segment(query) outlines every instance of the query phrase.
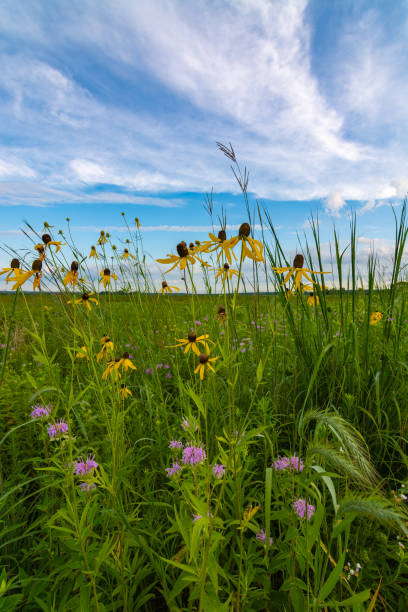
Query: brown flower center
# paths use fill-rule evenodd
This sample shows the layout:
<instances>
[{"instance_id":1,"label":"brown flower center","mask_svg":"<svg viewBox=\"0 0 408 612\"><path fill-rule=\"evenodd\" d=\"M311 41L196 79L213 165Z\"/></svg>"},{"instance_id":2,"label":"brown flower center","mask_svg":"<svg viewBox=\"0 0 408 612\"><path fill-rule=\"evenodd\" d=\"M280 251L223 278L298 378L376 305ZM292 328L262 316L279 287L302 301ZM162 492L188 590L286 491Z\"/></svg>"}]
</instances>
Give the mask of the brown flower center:
<instances>
[{"instance_id":1,"label":"brown flower center","mask_svg":"<svg viewBox=\"0 0 408 612\"><path fill-rule=\"evenodd\" d=\"M220 305L218 308L218 314L225 314L225 309L224 307Z\"/></svg>"},{"instance_id":2,"label":"brown flower center","mask_svg":"<svg viewBox=\"0 0 408 612\"><path fill-rule=\"evenodd\" d=\"M89 298L89 294L87 293L83 293L82 295L82 299L83 301L87 301Z\"/></svg>"},{"instance_id":3,"label":"brown flower center","mask_svg":"<svg viewBox=\"0 0 408 612\"><path fill-rule=\"evenodd\" d=\"M110 270L109 268L105 268L103 271L103 275L106 276L110 276L111 272L110 274Z\"/></svg>"},{"instance_id":4,"label":"brown flower center","mask_svg":"<svg viewBox=\"0 0 408 612\"><path fill-rule=\"evenodd\" d=\"M247 223L242 223L239 229L239 237L241 238L245 238L249 236L250 234L250 225Z\"/></svg>"},{"instance_id":5,"label":"brown flower center","mask_svg":"<svg viewBox=\"0 0 408 612\"><path fill-rule=\"evenodd\" d=\"M49 244L47 243L51 242L51 236L48 234L43 234L42 236L42 240L44 244Z\"/></svg>"},{"instance_id":6,"label":"brown flower center","mask_svg":"<svg viewBox=\"0 0 408 612\"><path fill-rule=\"evenodd\" d=\"M71 264L71 272L77 272L79 267L79 265L77 261L73 261Z\"/></svg>"},{"instance_id":7,"label":"brown flower center","mask_svg":"<svg viewBox=\"0 0 408 612\"><path fill-rule=\"evenodd\" d=\"M167 287L168 287L168 285L166 281L163 281L162 283L162 287L163 289Z\"/></svg>"},{"instance_id":8,"label":"brown flower center","mask_svg":"<svg viewBox=\"0 0 408 612\"><path fill-rule=\"evenodd\" d=\"M193 242L190 242L189 247L190 249L194 249L195 246Z\"/></svg>"},{"instance_id":9,"label":"brown flower center","mask_svg":"<svg viewBox=\"0 0 408 612\"><path fill-rule=\"evenodd\" d=\"M42 264L41 260L37 259L33 261L32 266L32 270L35 272L40 272L42 268Z\"/></svg>"},{"instance_id":10,"label":"brown flower center","mask_svg":"<svg viewBox=\"0 0 408 612\"><path fill-rule=\"evenodd\" d=\"M209 356L205 354L200 354L199 356L199 360L201 364L206 364L208 362L209 358Z\"/></svg>"},{"instance_id":11,"label":"brown flower center","mask_svg":"<svg viewBox=\"0 0 408 612\"><path fill-rule=\"evenodd\" d=\"M123 359L129 359L130 355L128 352L124 352L123 355Z\"/></svg>"},{"instance_id":12,"label":"brown flower center","mask_svg":"<svg viewBox=\"0 0 408 612\"><path fill-rule=\"evenodd\" d=\"M218 233L218 239L222 242L224 242L226 239L226 234L225 230L220 230Z\"/></svg>"},{"instance_id":13,"label":"brown flower center","mask_svg":"<svg viewBox=\"0 0 408 612\"><path fill-rule=\"evenodd\" d=\"M10 268L11 267L13 269L17 269L21 266L20 265L19 259L15 258L13 258L11 262Z\"/></svg>"},{"instance_id":14,"label":"brown flower center","mask_svg":"<svg viewBox=\"0 0 408 612\"><path fill-rule=\"evenodd\" d=\"M229 264L227 263L225 263L224 266L224 270L228 271L230 268Z\"/></svg>"},{"instance_id":15,"label":"brown flower center","mask_svg":"<svg viewBox=\"0 0 408 612\"><path fill-rule=\"evenodd\" d=\"M128 249L125 248L124 251L124 253L128 254L129 253Z\"/></svg>"},{"instance_id":16,"label":"brown flower center","mask_svg":"<svg viewBox=\"0 0 408 612\"><path fill-rule=\"evenodd\" d=\"M188 337L189 342L194 343L196 341L197 337L198 336L194 333L190 333L189 332Z\"/></svg>"},{"instance_id":17,"label":"brown flower center","mask_svg":"<svg viewBox=\"0 0 408 612\"><path fill-rule=\"evenodd\" d=\"M293 263L293 267L296 268L303 268L304 259L303 255L299 254L297 254L294 259Z\"/></svg>"},{"instance_id":18,"label":"brown flower center","mask_svg":"<svg viewBox=\"0 0 408 612\"><path fill-rule=\"evenodd\" d=\"M178 254L180 258L188 256L188 250L187 245L185 241L181 241L183 242L178 243L176 249Z\"/></svg>"}]
</instances>

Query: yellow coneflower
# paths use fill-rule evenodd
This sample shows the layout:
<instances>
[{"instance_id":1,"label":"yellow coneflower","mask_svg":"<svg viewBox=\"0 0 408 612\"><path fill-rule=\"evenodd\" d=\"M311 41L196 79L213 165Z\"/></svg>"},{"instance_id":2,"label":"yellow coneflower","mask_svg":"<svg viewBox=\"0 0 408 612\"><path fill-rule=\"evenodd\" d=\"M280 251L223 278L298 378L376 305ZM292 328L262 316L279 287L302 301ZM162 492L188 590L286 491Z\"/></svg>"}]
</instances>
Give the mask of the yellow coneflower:
<instances>
[{"instance_id":1,"label":"yellow coneflower","mask_svg":"<svg viewBox=\"0 0 408 612\"><path fill-rule=\"evenodd\" d=\"M134 259L136 259L134 255L129 252L127 248L125 248L123 254L121 255L121 259L128 259L130 257Z\"/></svg>"},{"instance_id":2,"label":"yellow coneflower","mask_svg":"<svg viewBox=\"0 0 408 612\"><path fill-rule=\"evenodd\" d=\"M60 241L54 241L52 240L50 235L46 233L47 234L43 234L41 238L43 242L43 244L38 244L34 246L34 249L38 250L42 247L45 249L49 246L53 245L56 246L56 254L60 249L62 242Z\"/></svg>"},{"instance_id":3,"label":"yellow coneflower","mask_svg":"<svg viewBox=\"0 0 408 612\"><path fill-rule=\"evenodd\" d=\"M376 311L372 313L370 317L370 325L373 325L377 323L383 318L383 314L379 311Z\"/></svg>"},{"instance_id":4,"label":"yellow coneflower","mask_svg":"<svg viewBox=\"0 0 408 612\"><path fill-rule=\"evenodd\" d=\"M78 272L79 265L77 261L73 261L71 264L71 268L70 271L68 271L63 280L63 284L66 285L70 283L72 283L75 287L78 283L79 270Z\"/></svg>"},{"instance_id":5,"label":"yellow coneflower","mask_svg":"<svg viewBox=\"0 0 408 612\"><path fill-rule=\"evenodd\" d=\"M37 287L39 291L41 291L41 287L40 283L42 276L42 261L38 259L33 262L32 266L32 270L34 273L33 286L33 290L34 292Z\"/></svg>"},{"instance_id":6,"label":"yellow coneflower","mask_svg":"<svg viewBox=\"0 0 408 612\"><path fill-rule=\"evenodd\" d=\"M225 230L221 229L218 233L217 238L211 231L209 234L210 241L207 241L202 244L199 249L202 252L209 253L220 249L217 258L217 263L220 258L222 253L224 253L226 257L229 264L232 265L232 256L235 260L237 259L233 251L233 247L229 243L227 239Z\"/></svg>"},{"instance_id":7,"label":"yellow coneflower","mask_svg":"<svg viewBox=\"0 0 408 612\"><path fill-rule=\"evenodd\" d=\"M121 376L120 372L115 367L115 365L121 360L117 358L108 362L106 370L104 371L102 375L102 379L105 380L109 375L117 381Z\"/></svg>"},{"instance_id":8,"label":"yellow coneflower","mask_svg":"<svg viewBox=\"0 0 408 612\"><path fill-rule=\"evenodd\" d=\"M199 364L194 371L194 373L199 373L201 381L202 380L203 380L205 372L206 367L215 373L215 371L210 362L212 362L216 361L219 357L214 357L210 358L208 354L210 353L206 354L201 353L200 355L199 353Z\"/></svg>"},{"instance_id":9,"label":"yellow coneflower","mask_svg":"<svg viewBox=\"0 0 408 612\"><path fill-rule=\"evenodd\" d=\"M224 268L218 268L218 272L217 271L216 279L218 279L221 275L222 277L222 281L224 284L228 277L231 282L233 275L235 275L239 278L239 272L231 268L230 267L228 263L225 263L223 267ZM214 270L217 270L217 268L214 268Z\"/></svg>"},{"instance_id":10,"label":"yellow coneflower","mask_svg":"<svg viewBox=\"0 0 408 612\"><path fill-rule=\"evenodd\" d=\"M310 306L314 306L316 300L316 305L320 304L319 303L319 298L318 296L314 296L314 294L312 291L309 295L309 296L307 299L307 304Z\"/></svg>"},{"instance_id":11,"label":"yellow coneflower","mask_svg":"<svg viewBox=\"0 0 408 612\"><path fill-rule=\"evenodd\" d=\"M184 354L187 354L190 349L198 355L200 355L198 344L202 344L209 353L209 349L208 342L213 342L209 338L209 334L205 334L198 337L194 332L188 334L188 339L176 339L179 344L170 346L167 348L176 348L180 347L185 346Z\"/></svg>"},{"instance_id":12,"label":"yellow coneflower","mask_svg":"<svg viewBox=\"0 0 408 612\"><path fill-rule=\"evenodd\" d=\"M259 262L264 261L263 254L263 245L260 241L253 239L250 235L251 229L249 223L242 223L238 231L238 235L226 241L226 245L233 249L241 240L241 260L244 261L246 257Z\"/></svg>"},{"instance_id":13,"label":"yellow coneflower","mask_svg":"<svg viewBox=\"0 0 408 612\"><path fill-rule=\"evenodd\" d=\"M123 355L119 360L115 360L116 362L114 366L115 370L118 371L121 367L126 373L128 369L136 369L130 358L129 352L125 352Z\"/></svg>"},{"instance_id":14,"label":"yellow coneflower","mask_svg":"<svg viewBox=\"0 0 408 612\"><path fill-rule=\"evenodd\" d=\"M122 383L120 388L119 391L119 392L123 399L124 399L128 396L131 396L132 394L131 390L128 388L127 388L125 383Z\"/></svg>"},{"instance_id":15,"label":"yellow coneflower","mask_svg":"<svg viewBox=\"0 0 408 612\"><path fill-rule=\"evenodd\" d=\"M163 280L161 289L159 291L163 296L166 292L171 293L174 291L172 290L179 292L180 290L180 289L174 286L169 286L165 280L164 282Z\"/></svg>"},{"instance_id":16,"label":"yellow coneflower","mask_svg":"<svg viewBox=\"0 0 408 612\"><path fill-rule=\"evenodd\" d=\"M108 352L113 352L114 348L114 344L109 337L105 334L101 339L102 346L100 351L97 355L97 361L98 361L104 356L108 354Z\"/></svg>"},{"instance_id":17,"label":"yellow coneflower","mask_svg":"<svg viewBox=\"0 0 408 612\"><path fill-rule=\"evenodd\" d=\"M224 323L226 318L226 314L225 307L220 305L217 312L216 317L219 321L220 323Z\"/></svg>"},{"instance_id":18,"label":"yellow coneflower","mask_svg":"<svg viewBox=\"0 0 408 612\"><path fill-rule=\"evenodd\" d=\"M138 229L142 226L141 225L139 220L136 216L135 219L135 223Z\"/></svg>"},{"instance_id":19,"label":"yellow coneflower","mask_svg":"<svg viewBox=\"0 0 408 612\"><path fill-rule=\"evenodd\" d=\"M82 346L78 352L77 351L76 358L88 358L88 353L87 348L86 346Z\"/></svg>"},{"instance_id":20,"label":"yellow coneflower","mask_svg":"<svg viewBox=\"0 0 408 612\"><path fill-rule=\"evenodd\" d=\"M90 302L97 304L98 304L98 300L94 299L96 298L90 297L95 294L94 293L90 293L84 292L81 297L81 298L74 300L74 304L83 304L90 312L91 310L91 306ZM67 303L73 303L69 299Z\"/></svg>"},{"instance_id":21,"label":"yellow coneflower","mask_svg":"<svg viewBox=\"0 0 408 612\"><path fill-rule=\"evenodd\" d=\"M310 282L313 284L317 284L309 277L308 273L320 274L331 273L329 272L323 272L310 270L303 267L304 259L303 255L297 254L294 259L293 266L281 267L277 267L271 268L278 273L288 272L282 284L282 285L289 281L292 275L295 274L295 289L298 290L303 276Z\"/></svg>"},{"instance_id":22,"label":"yellow coneflower","mask_svg":"<svg viewBox=\"0 0 408 612\"><path fill-rule=\"evenodd\" d=\"M16 268L14 271L14 278L10 279L11 281L15 281L14 285L12 286L12 290L15 290L20 287L33 275L35 275L33 286L33 290L38 287L41 291L40 281L42 274L41 270L42 266L42 260L37 259L32 262L32 270L24 272L20 271L18 273Z\"/></svg>"},{"instance_id":23,"label":"yellow coneflower","mask_svg":"<svg viewBox=\"0 0 408 612\"><path fill-rule=\"evenodd\" d=\"M199 258L197 254L190 251L185 241L181 241L183 242L178 243L176 248L178 255L174 255L168 254L168 259L157 259L156 261L163 264L174 264L164 273L167 273L174 269L177 266L179 266L180 270L184 270L188 262L194 264L198 260L202 265L209 266L209 265Z\"/></svg>"},{"instance_id":24,"label":"yellow coneflower","mask_svg":"<svg viewBox=\"0 0 408 612\"><path fill-rule=\"evenodd\" d=\"M100 232L100 236L98 240L98 244L101 245L106 244L107 242L107 234L106 236L104 230L101 230Z\"/></svg>"},{"instance_id":25,"label":"yellow coneflower","mask_svg":"<svg viewBox=\"0 0 408 612\"><path fill-rule=\"evenodd\" d=\"M102 281L105 289L108 283L109 285L112 278L116 280L117 280L117 276L113 273L111 273L109 268L106 268L99 273L102 277Z\"/></svg>"},{"instance_id":26,"label":"yellow coneflower","mask_svg":"<svg viewBox=\"0 0 408 612\"><path fill-rule=\"evenodd\" d=\"M4 268L0 271L0 275L7 273L8 273L6 277L6 282L14 281L16 277L21 274L24 274L24 271L20 269L20 262L18 258L13 258L12 260L9 268ZM14 278L12 278L13 273L14 274Z\"/></svg>"},{"instance_id":27,"label":"yellow coneflower","mask_svg":"<svg viewBox=\"0 0 408 612\"><path fill-rule=\"evenodd\" d=\"M89 259L94 258L99 258L98 253L97 255L96 249L94 245L91 246L91 251L89 257Z\"/></svg>"},{"instance_id":28,"label":"yellow coneflower","mask_svg":"<svg viewBox=\"0 0 408 612\"><path fill-rule=\"evenodd\" d=\"M34 248L38 253L38 257L41 261L45 260L46 256L46 254L45 249L43 244L36 244Z\"/></svg>"}]
</instances>

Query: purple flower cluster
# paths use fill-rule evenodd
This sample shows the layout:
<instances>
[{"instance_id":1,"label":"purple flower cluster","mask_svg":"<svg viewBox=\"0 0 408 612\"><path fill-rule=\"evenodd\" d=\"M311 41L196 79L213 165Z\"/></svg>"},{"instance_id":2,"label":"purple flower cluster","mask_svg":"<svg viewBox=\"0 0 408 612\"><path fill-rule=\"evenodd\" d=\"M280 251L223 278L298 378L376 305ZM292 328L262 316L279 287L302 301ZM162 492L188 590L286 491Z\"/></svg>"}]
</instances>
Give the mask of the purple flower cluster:
<instances>
[{"instance_id":1,"label":"purple flower cluster","mask_svg":"<svg viewBox=\"0 0 408 612\"><path fill-rule=\"evenodd\" d=\"M293 502L293 508L298 516L303 519L307 515L308 521L312 517L315 512L315 507L304 499L300 498Z\"/></svg>"},{"instance_id":2,"label":"purple flower cluster","mask_svg":"<svg viewBox=\"0 0 408 612\"><path fill-rule=\"evenodd\" d=\"M215 464L212 471L214 476L220 479L225 475L225 466L221 464Z\"/></svg>"},{"instance_id":3,"label":"purple flower cluster","mask_svg":"<svg viewBox=\"0 0 408 612\"><path fill-rule=\"evenodd\" d=\"M304 469L304 465L302 460L294 455L295 456L288 457L286 456L281 458L279 457L274 463L274 467L276 471L287 469L293 469L300 472Z\"/></svg>"},{"instance_id":4,"label":"purple flower cluster","mask_svg":"<svg viewBox=\"0 0 408 612\"><path fill-rule=\"evenodd\" d=\"M205 460L206 456L205 450L201 447L193 446L188 446L184 448L182 456L182 462L185 464L195 465Z\"/></svg>"},{"instance_id":5,"label":"purple flower cluster","mask_svg":"<svg viewBox=\"0 0 408 612\"><path fill-rule=\"evenodd\" d=\"M50 425L47 430L49 436L51 440L52 440L58 437L62 437L65 434L67 434L69 429L68 424L61 420L60 421Z\"/></svg>"},{"instance_id":6,"label":"purple flower cluster","mask_svg":"<svg viewBox=\"0 0 408 612\"><path fill-rule=\"evenodd\" d=\"M95 483L85 482L81 482L80 485L81 490L88 492L93 489L96 488L96 484Z\"/></svg>"},{"instance_id":7,"label":"purple flower cluster","mask_svg":"<svg viewBox=\"0 0 408 612\"><path fill-rule=\"evenodd\" d=\"M262 529L261 531L256 534L256 539L259 541L263 541L261 542L266 543L266 534L265 530ZM273 538L271 536L269 539L269 546L272 546L273 542Z\"/></svg>"},{"instance_id":8,"label":"purple flower cluster","mask_svg":"<svg viewBox=\"0 0 408 612\"><path fill-rule=\"evenodd\" d=\"M40 419L48 417L51 413L51 409L52 409L51 405L44 406L44 405L37 404L33 406L32 405L31 418L34 419Z\"/></svg>"},{"instance_id":9,"label":"purple flower cluster","mask_svg":"<svg viewBox=\"0 0 408 612\"><path fill-rule=\"evenodd\" d=\"M82 460L74 463L74 475L86 475L93 472L94 470L98 468L98 464L93 457L88 456L86 461Z\"/></svg>"},{"instance_id":10,"label":"purple flower cluster","mask_svg":"<svg viewBox=\"0 0 408 612\"><path fill-rule=\"evenodd\" d=\"M196 523L199 519L203 519L204 518L203 516L198 514L194 514L193 517L193 523ZM207 517L213 517L213 515L212 513L208 511L207 513Z\"/></svg>"},{"instance_id":11,"label":"purple flower cluster","mask_svg":"<svg viewBox=\"0 0 408 612\"><path fill-rule=\"evenodd\" d=\"M183 448L183 444L181 441L177 440L172 440L169 445L169 448L172 449L181 449Z\"/></svg>"},{"instance_id":12,"label":"purple flower cluster","mask_svg":"<svg viewBox=\"0 0 408 612\"><path fill-rule=\"evenodd\" d=\"M182 465L181 467L177 462L172 463L172 467L166 468L167 476L170 477L178 473L178 471L182 469Z\"/></svg>"}]
</instances>

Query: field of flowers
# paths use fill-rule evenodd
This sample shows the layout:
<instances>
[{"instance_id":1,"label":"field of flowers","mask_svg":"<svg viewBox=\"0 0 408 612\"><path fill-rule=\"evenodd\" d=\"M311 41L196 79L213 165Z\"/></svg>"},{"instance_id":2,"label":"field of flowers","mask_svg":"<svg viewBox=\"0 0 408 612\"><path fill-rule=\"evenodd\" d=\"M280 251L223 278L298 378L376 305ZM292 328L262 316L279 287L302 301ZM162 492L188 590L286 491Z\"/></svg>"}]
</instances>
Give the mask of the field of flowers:
<instances>
[{"instance_id":1,"label":"field of flowers","mask_svg":"<svg viewBox=\"0 0 408 612\"><path fill-rule=\"evenodd\" d=\"M69 227L59 232L46 223L24 261L14 252L10 267L1 271L14 293L0 296L1 477L0 611L181 610L227 611L384 610L405 612L408 608L407 467L408 296L399 275L407 231L404 205L396 226L396 242L391 284L378 289L374 258L368 259L367 290L361 290L355 260L355 219L351 225L349 271L334 235L335 258L332 270L322 269L318 232L314 226L316 257L312 262L309 247L288 262L267 214L268 239L253 239L251 214L234 235L227 236L224 221L205 242L178 243L173 253L158 260L164 272L160 291L154 285L143 249L143 225L136 219L120 249L104 231L87 253L79 253ZM328 273L336 273L344 289L328 292L325 285ZM182 278L176 287L164 280L169 269L178 268ZM261 281L277 294L261 294ZM199 280L207 289L203 295L195 290ZM240 183L246 195L245 178Z\"/></svg>"}]
</instances>

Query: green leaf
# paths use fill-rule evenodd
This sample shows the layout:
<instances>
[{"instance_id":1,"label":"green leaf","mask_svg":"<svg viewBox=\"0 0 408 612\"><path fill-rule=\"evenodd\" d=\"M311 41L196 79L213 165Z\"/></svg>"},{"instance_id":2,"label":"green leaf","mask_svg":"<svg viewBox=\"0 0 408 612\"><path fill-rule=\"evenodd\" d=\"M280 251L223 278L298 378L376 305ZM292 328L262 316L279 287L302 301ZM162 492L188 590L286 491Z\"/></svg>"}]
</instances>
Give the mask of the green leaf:
<instances>
[{"instance_id":1,"label":"green leaf","mask_svg":"<svg viewBox=\"0 0 408 612\"><path fill-rule=\"evenodd\" d=\"M336 601L332 600L327 602L327 606L339 606L344 607L361 603L368 600L370 596L370 590L369 589L353 595L352 597L346 599L341 602Z\"/></svg>"},{"instance_id":2,"label":"green leaf","mask_svg":"<svg viewBox=\"0 0 408 612\"><path fill-rule=\"evenodd\" d=\"M331 572L328 578L325 583L322 587L319 593L319 599L322 603L331 592L334 588L337 583L340 579L342 574L346 553L346 549L340 557L340 558L335 567Z\"/></svg>"}]
</instances>

